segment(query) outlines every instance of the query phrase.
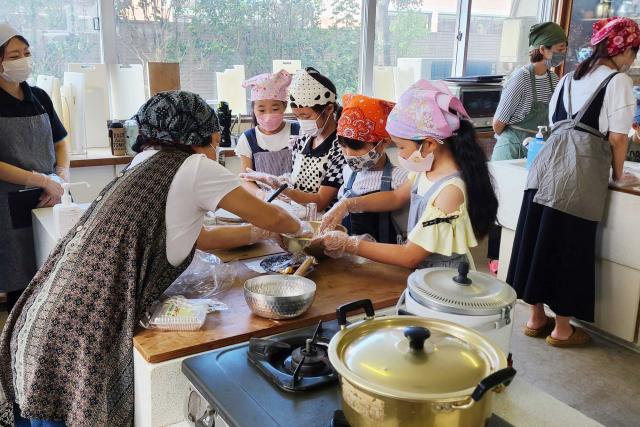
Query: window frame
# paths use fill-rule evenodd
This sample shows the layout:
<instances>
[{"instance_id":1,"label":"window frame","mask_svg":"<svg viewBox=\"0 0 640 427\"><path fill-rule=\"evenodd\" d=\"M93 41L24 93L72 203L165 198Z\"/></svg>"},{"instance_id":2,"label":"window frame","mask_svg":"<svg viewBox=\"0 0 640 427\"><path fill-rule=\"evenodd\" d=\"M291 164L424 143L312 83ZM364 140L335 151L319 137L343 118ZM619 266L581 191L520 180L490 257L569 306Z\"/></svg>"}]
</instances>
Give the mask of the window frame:
<instances>
[{"instance_id":1,"label":"window frame","mask_svg":"<svg viewBox=\"0 0 640 427\"><path fill-rule=\"evenodd\" d=\"M376 13L377 0L361 0L361 48L359 54L359 86L360 92L366 95L373 95L373 72L375 57L374 53ZM469 30L471 19L471 12L472 0L458 0L457 17L455 33L458 37L451 41L454 45L454 55L452 63L452 75L463 76L466 67L469 41ZM114 0L98 0L99 6L97 11L100 24L100 35L102 58L103 64L117 64L116 41L116 21ZM552 19L557 0L541 0L538 12L538 18L541 22Z\"/></svg>"}]
</instances>

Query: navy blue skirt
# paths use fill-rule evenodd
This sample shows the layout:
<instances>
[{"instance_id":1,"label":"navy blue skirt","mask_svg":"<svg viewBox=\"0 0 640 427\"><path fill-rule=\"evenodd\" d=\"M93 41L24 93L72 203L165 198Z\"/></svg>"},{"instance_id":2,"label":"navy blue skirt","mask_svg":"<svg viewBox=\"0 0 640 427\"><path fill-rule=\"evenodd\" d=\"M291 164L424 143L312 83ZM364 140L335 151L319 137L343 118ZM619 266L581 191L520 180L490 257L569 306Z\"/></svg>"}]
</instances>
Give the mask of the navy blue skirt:
<instances>
[{"instance_id":1,"label":"navy blue skirt","mask_svg":"<svg viewBox=\"0 0 640 427\"><path fill-rule=\"evenodd\" d=\"M526 190L524 194L506 281L516 290L518 297L530 304L545 303L558 315L577 318L589 322L594 322L595 284L595 257L597 222L586 220L536 203L532 200L538 190Z\"/></svg>"}]
</instances>

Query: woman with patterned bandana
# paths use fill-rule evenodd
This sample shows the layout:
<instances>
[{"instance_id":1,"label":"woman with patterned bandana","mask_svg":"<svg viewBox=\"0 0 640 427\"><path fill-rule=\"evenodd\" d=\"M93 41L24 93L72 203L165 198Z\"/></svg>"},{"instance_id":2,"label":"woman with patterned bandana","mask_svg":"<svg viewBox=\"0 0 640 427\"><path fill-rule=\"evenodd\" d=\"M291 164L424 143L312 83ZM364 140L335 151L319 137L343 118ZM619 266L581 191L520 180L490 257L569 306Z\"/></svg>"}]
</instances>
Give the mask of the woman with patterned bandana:
<instances>
[{"instance_id":1,"label":"woman with patterned bandana","mask_svg":"<svg viewBox=\"0 0 640 427\"><path fill-rule=\"evenodd\" d=\"M251 196L240 185L239 180L215 161L215 148L220 138L217 116L203 99L192 92L162 92L145 103L136 115L140 131L137 148L145 149L126 170L105 187L74 228L60 242L26 289L9 316L0 340L0 425L25 426L133 426L134 395L132 337L144 312L188 266L200 239L204 213L221 207L266 230L281 233L295 233L304 227L283 210ZM220 247L228 246L228 242L218 241ZM210 237L207 242L215 247L214 239Z\"/></svg>"}]
</instances>

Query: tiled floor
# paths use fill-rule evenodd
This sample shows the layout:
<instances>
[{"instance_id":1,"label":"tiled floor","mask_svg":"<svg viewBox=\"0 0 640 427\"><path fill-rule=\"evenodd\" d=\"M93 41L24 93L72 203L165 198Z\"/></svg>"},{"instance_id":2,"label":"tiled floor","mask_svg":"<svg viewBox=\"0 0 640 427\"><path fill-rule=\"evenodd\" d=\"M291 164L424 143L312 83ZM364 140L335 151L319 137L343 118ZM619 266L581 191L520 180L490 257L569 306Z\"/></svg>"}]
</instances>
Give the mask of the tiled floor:
<instances>
[{"instance_id":1,"label":"tiled floor","mask_svg":"<svg viewBox=\"0 0 640 427\"><path fill-rule=\"evenodd\" d=\"M520 378L537 387L608 427L635 427L640 425L640 354L627 349L603 339L595 338L593 343L584 348L560 349L548 346L543 338L528 338L521 332L528 317L528 306L520 302L516 309L516 319L512 341L512 349L514 364Z\"/></svg>"},{"instance_id":2,"label":"tiled floor","mask_svg":"<svg viewBox=\"0 0 640 427\"><path fill-rule=\"evenodd\" d=\"M516 309L516 317L512 339L512 349L514 364L520 378L537 387L608 427L640 427L640 354L603 339L596 338L592 344L583 348L559 349L548 346L544 339L536 339L527 337L521 332L528 317L529 310L527 305L519 303ZM487 272L486 253L486 242L481 242L478 248L473 251L474 259L478 270Z\"/></svg>"}]
</instances>

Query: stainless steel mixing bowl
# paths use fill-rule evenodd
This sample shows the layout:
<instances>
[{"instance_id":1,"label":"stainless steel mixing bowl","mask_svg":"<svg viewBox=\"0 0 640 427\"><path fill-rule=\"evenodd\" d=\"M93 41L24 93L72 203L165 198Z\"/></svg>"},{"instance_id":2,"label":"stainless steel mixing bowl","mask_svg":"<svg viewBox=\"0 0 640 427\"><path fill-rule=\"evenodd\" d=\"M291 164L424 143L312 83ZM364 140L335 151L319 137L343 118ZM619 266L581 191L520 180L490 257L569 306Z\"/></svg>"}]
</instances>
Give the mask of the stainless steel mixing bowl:
<instances>
[{"instance_id":1,"label":"stainless steel mixing bowl","mask_svg":"<svg viewBox=\"0 0 640 427\"><path fill-rule=\"evenodd\" d=\"M306 312L311 305L315 297L316 285L312 280L300 276L282 275L266 275L247 280L244 285L244 294L246 302L254 314L263 317L273 319L285 319L297 317Z\"/></svg>"}]
</instances>

